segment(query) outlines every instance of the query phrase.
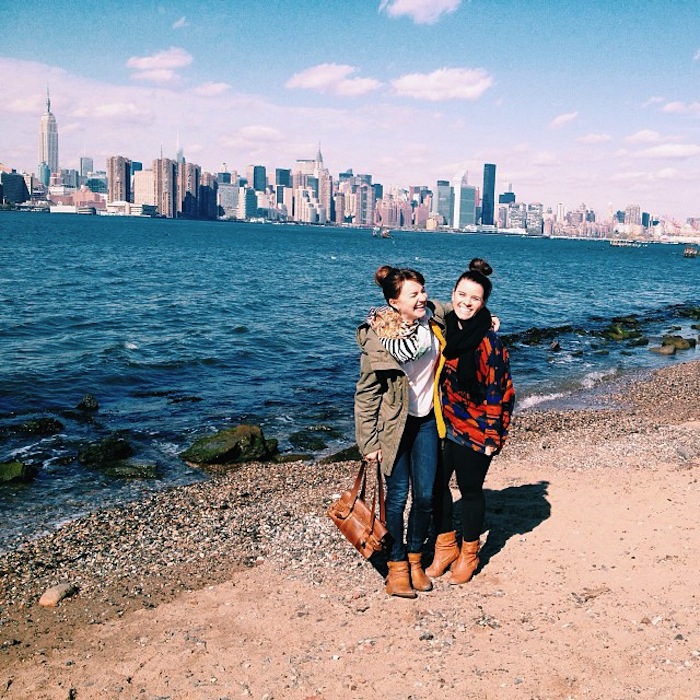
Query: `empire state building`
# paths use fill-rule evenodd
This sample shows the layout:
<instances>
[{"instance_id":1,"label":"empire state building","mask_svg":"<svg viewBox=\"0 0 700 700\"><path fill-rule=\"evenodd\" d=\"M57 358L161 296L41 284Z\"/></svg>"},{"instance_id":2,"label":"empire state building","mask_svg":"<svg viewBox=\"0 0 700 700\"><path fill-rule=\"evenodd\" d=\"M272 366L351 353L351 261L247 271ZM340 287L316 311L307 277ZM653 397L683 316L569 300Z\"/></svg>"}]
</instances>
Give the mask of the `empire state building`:
<instances>
[{"instance_id":1,"label":"empire state building","mask_svg":"<svg viewBox=\"0 0 700 700\"><path fill-rule=\"evenodd\" d=\"M41 172L48 170L49 175L58 172L58 132L56 120L50 109L50 98L47 88L46 107L46 112L41 116L39 131L38 158L38 170L41 180Z\"/></svg>"}]
</instances>

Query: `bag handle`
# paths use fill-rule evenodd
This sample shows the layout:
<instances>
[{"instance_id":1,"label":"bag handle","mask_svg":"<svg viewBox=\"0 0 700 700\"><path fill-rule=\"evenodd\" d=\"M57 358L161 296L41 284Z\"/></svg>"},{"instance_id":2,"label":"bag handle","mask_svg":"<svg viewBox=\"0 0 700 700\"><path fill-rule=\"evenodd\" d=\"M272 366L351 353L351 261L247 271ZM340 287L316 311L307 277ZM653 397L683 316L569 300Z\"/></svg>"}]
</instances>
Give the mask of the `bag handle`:
<instances>
[{"instance_id":1,"label":"bag handle","mask_svg":"<svg viewBox=\"0 0 700 700\"><path fill-rule=\"evenodd\" d=\"M376 484L373 492L371 514L369 528L369 532L373 531L376 518L376 511L377 501L379 501L379 516L381 524L386 522L384 487L381 471L380 463L377 459L376 464ZM356 486L361 477L362 479L362 497L364 498L365 487L366 483L366 474L367 460L363 459L361 465L356 482Z\"/></svg>"}]
</instances>

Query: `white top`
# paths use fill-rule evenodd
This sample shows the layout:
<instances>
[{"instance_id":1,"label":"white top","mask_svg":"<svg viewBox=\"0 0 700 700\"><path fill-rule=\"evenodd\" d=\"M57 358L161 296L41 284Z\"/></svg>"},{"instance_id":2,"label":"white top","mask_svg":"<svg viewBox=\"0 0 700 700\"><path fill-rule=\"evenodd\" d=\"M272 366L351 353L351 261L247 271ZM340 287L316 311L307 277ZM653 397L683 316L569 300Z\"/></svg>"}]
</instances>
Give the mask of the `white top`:
<instances>
[{"instance_id":1,"label":"white top","mask_svg":"<svg viewBox=\"0 0 700 700\"><path fill-rule=\"evenodd\" d=\"M409 403L408 412L410 416L421 417L428 415L433 408L433 390L434 378L439 352L439 341L427 325L420 324L418 333L429 332L431 337L429 349L416 360L406 362L401 364L408 378L409 386Z\"/></svg>"}]
</instances>

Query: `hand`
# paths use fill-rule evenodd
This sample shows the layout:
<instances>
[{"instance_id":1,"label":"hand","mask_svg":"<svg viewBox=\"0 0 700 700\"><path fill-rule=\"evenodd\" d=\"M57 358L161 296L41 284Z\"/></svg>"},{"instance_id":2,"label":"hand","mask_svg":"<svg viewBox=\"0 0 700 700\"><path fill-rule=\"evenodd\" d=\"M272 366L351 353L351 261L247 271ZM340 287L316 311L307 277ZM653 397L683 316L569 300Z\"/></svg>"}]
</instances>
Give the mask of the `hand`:
<instances>
[{"instance_id":1,"label":"hand","mask_svg":"<svg viewBox=\"0 0 700 700\"><path fill-rule=\"evenodd\" d=\"M367 454L363 457L366 461L373 462L382 462L382 450L380 449L373 452Z\"/></svg>"},{"instance_id":2,"label":"hand","mask_svg":"<svg viewBox=\"0 0 700 700\"><path fill-rule=\"evenodd\" d=\"M501 324L500 319L498 316L492 316L492 319L491 330L497 333L499 329Z\"/></svg>"}]
</instances>

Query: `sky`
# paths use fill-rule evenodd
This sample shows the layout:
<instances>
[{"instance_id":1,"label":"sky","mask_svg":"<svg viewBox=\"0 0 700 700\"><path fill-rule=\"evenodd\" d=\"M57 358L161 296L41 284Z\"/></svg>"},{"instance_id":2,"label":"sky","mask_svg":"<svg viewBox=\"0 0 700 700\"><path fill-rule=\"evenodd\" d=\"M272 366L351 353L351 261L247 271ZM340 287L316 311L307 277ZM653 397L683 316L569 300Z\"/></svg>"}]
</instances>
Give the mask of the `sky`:
<instances>
[{"instance_id":1,"label":"sky","mask_svg":"<svg viewBox=\"0 0 700 700\"><path fill-rule=\"evenodd\" d=\"M484 162L497 164L497 192L512 188L518 200L575 210L583 203L600 215L634 204L653 214L679 220L700 214L700 0L268 0L225 0L119 3L108 0L43 0L16 2L0 1L0 164L20 171L37 172L38 124L45 107L47 85L58 126L60 167L78 169L81 155L94 158L95 169L104 169L107 156L120 155L149 164L161 155L174 158L179 143L186 159L213 173L225 166L244 175L249 164L292 169L297 159L314 159L320 146L325 164L335 177L344 170L370 174L386 188L436 184L467 172L469 184L481 186Z\"/></svg>"}]
</instances>

